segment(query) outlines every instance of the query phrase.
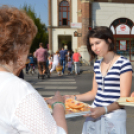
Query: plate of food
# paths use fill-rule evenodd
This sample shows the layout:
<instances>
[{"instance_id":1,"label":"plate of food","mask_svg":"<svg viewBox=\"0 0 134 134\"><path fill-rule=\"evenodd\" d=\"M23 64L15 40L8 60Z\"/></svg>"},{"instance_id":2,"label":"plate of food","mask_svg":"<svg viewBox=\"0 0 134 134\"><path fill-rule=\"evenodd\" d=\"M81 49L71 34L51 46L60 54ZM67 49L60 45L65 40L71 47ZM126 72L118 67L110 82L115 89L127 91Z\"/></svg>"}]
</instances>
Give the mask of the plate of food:
<instances>
[{"instance_id":1,"label":"plate of food","mask_svg":"<svg viewBox=\"0 0 134 134\"><path fill-rule=\"evenodd\" d=\"M119 105L123 106L127 106L134 107L134 97L120 97L117 101Z\"/></svg>"},{"instance_id":2,"label":"plate of food","mask_svg":"<svg viewBox=\"0 0 134 134\"><path fill-rule=\"evenodd\" d=\"M91 106L89 104L74 100L75 99L70 98L68 99L66 99L65 104L65 118L68 119L66 118L71 118L80 116L90 113L90 110ZM50 110L51 113L52 111L52 109L50 105L48 103L48 106Z\"/></svg>"},{"instance_id":3,"label":"plate of food","mask_svg":"<svg viewBox=\"0 0 134 134\"><path fill-rule=\"evenodd\" d=\"M70 118L84 115L91 112L90 111L91 106L89 104L74 100L70 98L71 99L67 99L65 102L65 108L66 106L65 115L66 118Z\"/></svg>"}]
</instances>

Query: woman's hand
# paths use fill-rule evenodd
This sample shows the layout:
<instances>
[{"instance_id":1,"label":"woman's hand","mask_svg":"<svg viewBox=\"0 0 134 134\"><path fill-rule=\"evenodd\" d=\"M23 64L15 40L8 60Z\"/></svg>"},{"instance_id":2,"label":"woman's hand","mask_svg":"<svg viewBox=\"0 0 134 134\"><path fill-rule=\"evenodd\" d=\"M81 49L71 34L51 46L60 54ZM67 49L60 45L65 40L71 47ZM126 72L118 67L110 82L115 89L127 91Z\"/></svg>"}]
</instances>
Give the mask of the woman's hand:
<instances>
[{"instance_id":1,"label":"woman's hand","mask_svg":"<svg viewBox=\"0 0 134 134\"><path fill-rule=\"evenodd\" d=\"M51 105L56 102L60 102L64 103L64 98L61 96L59 91L58 91L54 94L56 95L54 96L50 99L46 100L47 103Z\"/></svg>"},{"instance_id":2,"label":"woman's hand","mask_svg":"<svg viewBox=\"0 0 134 134\"><path fill-rule=\"evenodd\" d=\"M105 110L104 107L95 107L97 108L92 108L90 109L91 113L89 114L84 115L84 117L88 117L89 116L95 119L99 118L100 116L105 114Z\"/></svg>"},{"instance_id":3,"label":"woman's hand","mask_svg":"<svg viewBox=\"0 0 134 134\"><path fill-rule=\"evenodd\" d=\"M60 104L56 104L53 109L53 114L52 115L54 118L56 122L57 126L59 126L63 128L66 132L68 134L67 123L66 125L65 114L64 107ZM62 96L61 96L59 91L56 92L54 97L51 97L53 98L45 101L51 105L56 102L60 102L64 103L64 100Z\"/></svg>"},{"instance_id":4,"label":"woman's hand","mask_svg":"<svg viewBox=\"0 0 134 134\"><path fill-rule=\"evenodd\" d=\"M132 92L131 97L134 97L134 92Z\"/></svg>"}]
</instances>

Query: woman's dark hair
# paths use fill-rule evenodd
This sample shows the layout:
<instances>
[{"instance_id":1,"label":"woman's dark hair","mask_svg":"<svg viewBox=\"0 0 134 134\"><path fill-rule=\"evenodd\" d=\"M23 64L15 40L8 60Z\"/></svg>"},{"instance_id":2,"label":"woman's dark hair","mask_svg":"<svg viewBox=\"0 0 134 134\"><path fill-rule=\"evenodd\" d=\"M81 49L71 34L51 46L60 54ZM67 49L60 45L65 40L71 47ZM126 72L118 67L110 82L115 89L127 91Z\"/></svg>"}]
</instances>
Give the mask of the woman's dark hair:
<instances>
[{"instance_id":1,"label":"woman's dark hair","mask_svg":"<svg viewBox=\"0 0 134 134\"><path fill-rule=\"evenodd\" d=\"M108 45L109 43L109 47L108 51L114 51L114 39L112 31L107 27L105 26L98 26L100 27L96 27L88 32L87 39L87 48L90 55L90 60L92 60L98 56L91 50L91 46L89 40L91 38L97 38L105 40ZM108 40L109 38L111 41L110 43Z\"/></svg>"}]
</instances>

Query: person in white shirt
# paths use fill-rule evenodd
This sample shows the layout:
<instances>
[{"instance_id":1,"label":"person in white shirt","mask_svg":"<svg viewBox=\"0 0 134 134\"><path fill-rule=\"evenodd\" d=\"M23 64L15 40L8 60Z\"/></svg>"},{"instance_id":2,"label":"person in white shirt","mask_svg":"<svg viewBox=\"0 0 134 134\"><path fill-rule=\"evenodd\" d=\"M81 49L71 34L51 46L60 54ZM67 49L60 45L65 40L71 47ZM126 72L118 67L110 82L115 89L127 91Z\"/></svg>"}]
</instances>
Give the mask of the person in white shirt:
<instances>
[{"instance_id":1,"label":"person in white shirt","mask_svg":"<svg viewBox=\"0 0 134 134\"><path fill-rule=\"evenodd\" d=\"M36 36L37 30L36 26L35 26L33 21L27 16L25 12L21 11L14 7L2 6L0 9L0 60L0 117L0 134L67 134L67 127L65 119L64 110L64 105L63 100L58 91L52 99L47 100L47 103L45 102L43 98L29 83L22 79L16 76L24 66L26 62L27 56L28 55L33 38ZM50 112L47 104L48 103L53 106L53 116Z\"/></svg>"},{"instance_id":2,"label":"person in white shirt","mask_svg":"<svg viewBox=\"0 0 134 134\"><path fill-rule=\"evenodd\" d=\"M48 56L49 65L49 69L50 71L52 67L53 57L51 53L49 57Z\"/></svg>"},{"instance_id":3,"label":"person in white shirt","mask_svg":"<svg viewBox=\"0 0 134 134\"><path fill-rule=\"evenodd\" d=\"M53 62L52 67L50 71L51 74L56 68L57 65L58 67L59 62L59 51L56 51L56 52L53 57Z\"/></svg>"}]
</instances>

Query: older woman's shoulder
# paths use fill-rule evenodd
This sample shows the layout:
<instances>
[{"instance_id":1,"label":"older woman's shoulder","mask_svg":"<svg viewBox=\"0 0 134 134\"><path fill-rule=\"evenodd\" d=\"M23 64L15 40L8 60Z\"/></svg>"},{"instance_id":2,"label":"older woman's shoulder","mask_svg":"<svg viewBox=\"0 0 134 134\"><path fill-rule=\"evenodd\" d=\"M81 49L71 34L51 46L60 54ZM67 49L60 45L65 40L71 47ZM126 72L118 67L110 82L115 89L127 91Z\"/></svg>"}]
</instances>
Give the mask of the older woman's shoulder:
<instances>
[{"instance_id":1,"label":"older woman's shoulder","mask_svg":"<svg viewBox=\"0 0 134 134\"><path fill-rule=\"evenodd\" d=\"M10 84L11 84L12 91L17 92L19 91L19 93L26 94L32 93L36 91L35 90L30 83L29 83L23 79L20 78L16 76L13 76L12 80Z\"/></svg>"}]
</instances>

